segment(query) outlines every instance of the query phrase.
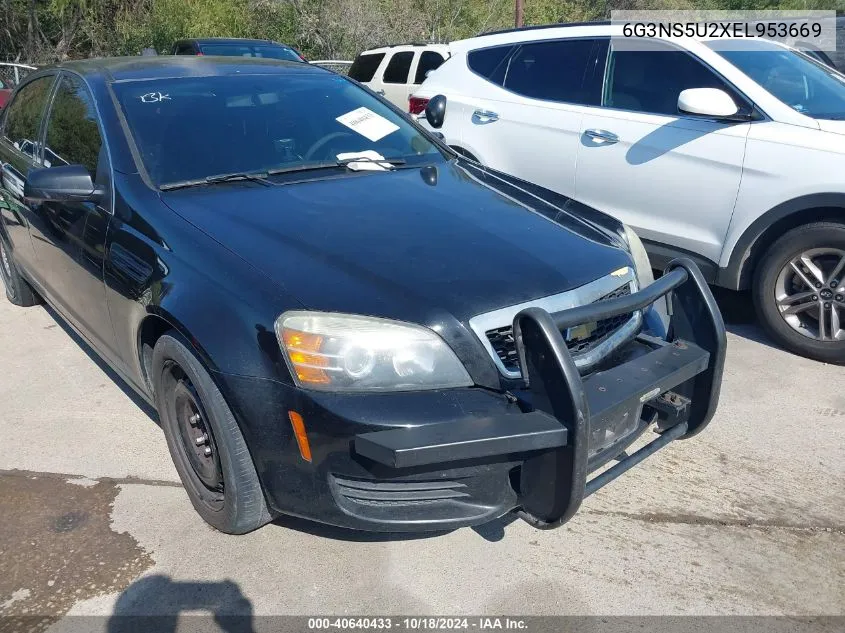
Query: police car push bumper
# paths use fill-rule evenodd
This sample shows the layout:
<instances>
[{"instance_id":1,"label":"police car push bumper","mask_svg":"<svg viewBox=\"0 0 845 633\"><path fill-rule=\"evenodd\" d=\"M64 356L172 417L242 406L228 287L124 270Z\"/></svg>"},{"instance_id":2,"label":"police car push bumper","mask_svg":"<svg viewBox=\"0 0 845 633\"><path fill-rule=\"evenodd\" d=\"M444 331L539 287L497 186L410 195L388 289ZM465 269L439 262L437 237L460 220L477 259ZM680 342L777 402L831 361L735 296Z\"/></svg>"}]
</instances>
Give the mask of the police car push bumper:
<instances>
[{"instance_id":1,"label":"police car push bumper","mask_svg":"<svg viewBox=\"0 0 845 633\"><path fill-rule=\"evenodd\" d=\"M519 515L538 528L555 528L571 518L585 498L675 439L688 439L703 430L712 418L718 402L726 351L725 326L712 295L697 266L687 258L672 261L661 278L635 294L552 313L532 306L515 315L513 327L526 393L519 404L528 410L523 415L467 419L412 428L363 433L354 438L355 453L396 470L415 467L446 468L460 462L518 456L521 461L519 488ZM581 377L561 333L580 324L641 310L660 300L665 300L670 317L668 342L641 334L636 341L648 351L622 364ZM624 448L655 420L659 437L632 455L625 455ZM614 466L588 481L587 474L613 457L620 459Z\"/></svg>"}]
</instances>

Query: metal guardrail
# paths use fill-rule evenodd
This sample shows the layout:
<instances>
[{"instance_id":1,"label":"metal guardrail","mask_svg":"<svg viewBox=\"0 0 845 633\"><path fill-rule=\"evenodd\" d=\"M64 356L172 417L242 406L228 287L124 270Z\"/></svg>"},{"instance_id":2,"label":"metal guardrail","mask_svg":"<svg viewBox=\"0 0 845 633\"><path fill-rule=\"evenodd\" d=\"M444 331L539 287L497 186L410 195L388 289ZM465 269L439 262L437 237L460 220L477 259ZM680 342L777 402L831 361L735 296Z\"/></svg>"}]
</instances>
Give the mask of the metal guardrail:
<instances>
[{"instance_id":1,"label":"metal guardrail","mask_svg":"<svg viewBox=\"0 0 845 633\"><path fill-rule=\"evenodd\" d=\"M37 69L32 66L18 63L0 62L0 79L6 87L15 87L30 71Z\"/></svg>"},{"instance_id":2,"label":"metal guardrail","mask_svg":"<svg viewBox=\"0 0 845 633\"><path fill-rule=\"evenodd\" d=\"M352 61L342 60L318 60L309 62L312 64L317 65L341 74L347 74L353 63Z\"/></svg>"}]
</instances>

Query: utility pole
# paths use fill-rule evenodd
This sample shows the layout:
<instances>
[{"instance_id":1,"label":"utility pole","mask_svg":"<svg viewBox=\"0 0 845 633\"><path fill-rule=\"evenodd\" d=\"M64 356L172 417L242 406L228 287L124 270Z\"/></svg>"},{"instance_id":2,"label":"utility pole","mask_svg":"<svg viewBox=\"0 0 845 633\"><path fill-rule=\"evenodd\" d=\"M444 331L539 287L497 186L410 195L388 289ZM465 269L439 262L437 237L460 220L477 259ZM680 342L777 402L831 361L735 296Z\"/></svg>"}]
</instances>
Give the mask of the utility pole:
<instances>
[{"instance_id":1,"label":"utility pole","mask_svg":"<svg viewBox=\"0 0 845 633\"><path fill-rule=\"evenodd\" d=\"M515 26L518 28L523 26L524 18L524 0L515 0Z\"/></svg>"}]
</instances>

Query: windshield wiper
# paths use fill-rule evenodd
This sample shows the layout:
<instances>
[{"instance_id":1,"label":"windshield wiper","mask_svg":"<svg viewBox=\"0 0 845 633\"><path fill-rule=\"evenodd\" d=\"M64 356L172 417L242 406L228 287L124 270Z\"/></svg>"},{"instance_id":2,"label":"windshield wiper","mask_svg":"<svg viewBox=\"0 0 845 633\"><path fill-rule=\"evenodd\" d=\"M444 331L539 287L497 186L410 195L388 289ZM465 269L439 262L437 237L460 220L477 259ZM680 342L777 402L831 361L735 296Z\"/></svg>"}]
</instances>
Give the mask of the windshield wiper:
<instances>
[{"instance_id":1,"label":"windshield wiper","mask_svg":"<svg viewBox=\"0 0 845 633\"><path fill-rule=\"evenodd\" d=\"M339 166L336 162L332 162L320 161L322 162L299 163L299 164L271 169L267 171L267 175L274 175L297 172L324 169L335 169Z\"/></svg>"},{"instance_id":2,"label":"windshield wiper","mask_svg":"<svg viewBox=\"0 0 845 633\"><path fill-rule=\"evenodd\" d=\"M363 156L361 157L353 157L346 159L337 161L337 164L343 166L347 166L353 163L375 163L381 165L400 166L405 165L407 161L403 159L393 159L389 158L377 159Z\"/></svg>"},{"instance_id":3,"label":"windshield wiper","mask_svg":"<svg viewBox=\"0 0 845 633\"><path fill-rule=\"evenodd\" d=\"M225 174L214 175L199 179L187 180L164 184L159 187L160 190L164 191L222 183L236 181L246 181L257 182L269 186L275 185L266 177L270 174L265 171L260 172L240 172Z\"/></svg>"},{"instance_id":4,"label":"windshield wiper","mask_svg":"<svg viewBox=\"0 0 845 633\"><path fill-rule=\"evenodd\" d=\"M357 158L351 158L338 161L326 161L306 163L302 163L285 167L275 168L267 171L267 175L274 175L307 171L326 169L336 169L339 167L348 167L349 163L364 162L370 162L394 166L406 165L405 159L393 159L389 158L381 159L373 159L369 157L359 157Z\"/></svg>"},{"instance_id":5,"label":"windshield wiper","mask_svg":"<svg viewBox=\"0 0 845 633\"><path fill-rule=\"evenodd\" d=\"M290 173L324 169L336 169L340 167L348 167L351 163L362 162L370 162L392 166L401 166L406 164L405 159L374 159L369 157L348 158L341 161L328 161L304 163L257 172L239 172L209 176L204 178L180 181L163 184L158 188L162 191L166 191L243 180L261 183L270 186L276 186L272 181L268 180L268 176Z\"/></svg>"}]
</instances>

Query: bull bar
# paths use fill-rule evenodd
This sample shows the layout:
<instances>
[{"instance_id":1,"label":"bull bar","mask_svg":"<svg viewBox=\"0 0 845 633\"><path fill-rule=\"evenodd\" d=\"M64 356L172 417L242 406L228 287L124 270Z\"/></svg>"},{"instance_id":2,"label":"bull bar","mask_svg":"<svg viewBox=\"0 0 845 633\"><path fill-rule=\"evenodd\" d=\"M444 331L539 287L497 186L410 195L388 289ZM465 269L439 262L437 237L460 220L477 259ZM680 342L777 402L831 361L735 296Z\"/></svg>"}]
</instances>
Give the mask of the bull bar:
<instances>
[{"instance_id":1,"label":"bull bar","mask_svg":"<svg viewBox=\"0 0 845 633\"><path fill-rule=\"evenodd\" d=\"M471 460L520 459L517 514L537 528L546 529L560 526L574 516L583 500L674 440L691 438L709 425L718 403L726 351L726 338L723 320L711 292L697 266L686 257L670 261L663 276L637 293L554 313L532 306L515 315L513 329L524 387L517 399L522 413L460 420L357 434L353 450L360 456L391 467L399 477L404 469L445 468ZM641 333L635 340L638 355L581 377L562 335L572 327L644 309L665 299L669 321L667 341ZM624 450L655 421L659 437L629 456ZM587 475L613 459L618 462L588 481Z\"/></svg>"}]
</instances>

